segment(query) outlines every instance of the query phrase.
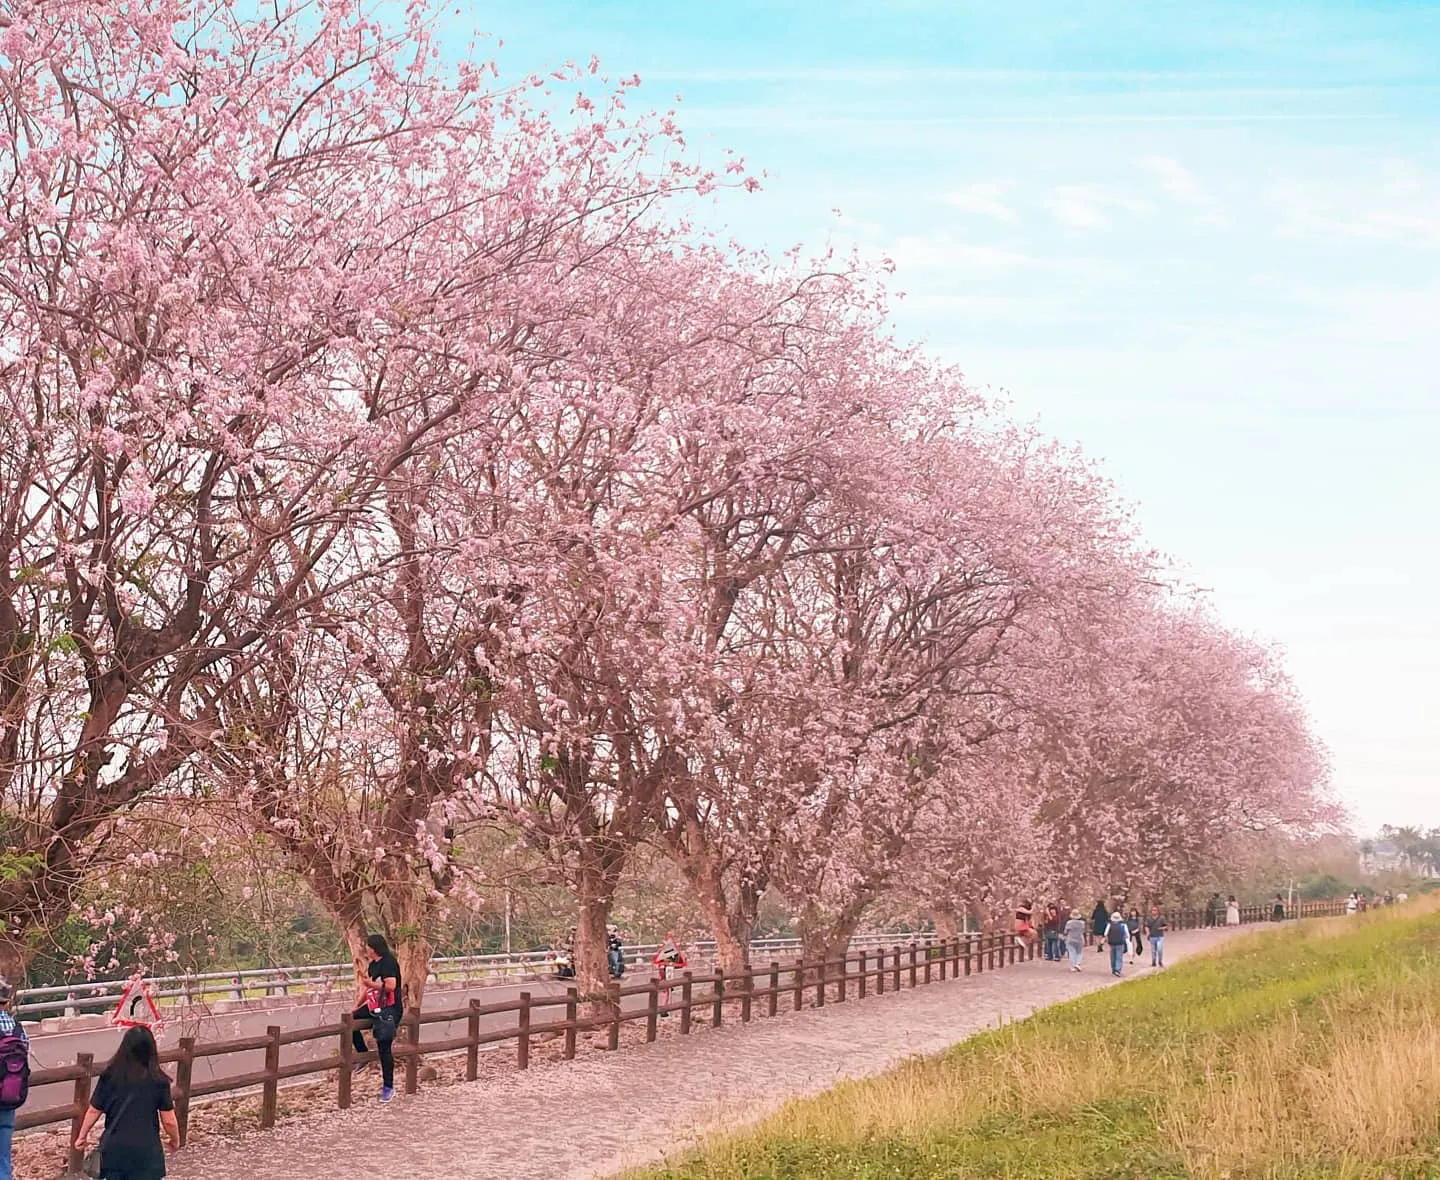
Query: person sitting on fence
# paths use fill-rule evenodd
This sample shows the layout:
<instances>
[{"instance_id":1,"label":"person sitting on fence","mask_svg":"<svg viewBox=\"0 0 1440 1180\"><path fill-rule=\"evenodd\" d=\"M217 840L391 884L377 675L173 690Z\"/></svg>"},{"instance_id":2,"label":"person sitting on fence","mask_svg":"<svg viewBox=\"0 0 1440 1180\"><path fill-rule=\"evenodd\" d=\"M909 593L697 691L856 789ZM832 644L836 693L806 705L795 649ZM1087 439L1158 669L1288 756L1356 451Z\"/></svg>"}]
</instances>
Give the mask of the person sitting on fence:
<instances>
[{"instance_id":1,"label":"person sitting on fence","mask_svg":"<svg viewBox=\"0 0 1440 1180\"><path fill-rule=\"evenodd\" d=\"M13 990L9 982L0 977L0 1067L4 1072L0 1079L0 1180L12 1180L11 1148L16 1112L28 1097L29 1079L29 1050L28 1037L11 1010L14 996Z\"/></svg>"},{"instance_id":2,"label":"person sitting on fence","mask_svg":"<svg viewBox=\"0 0 1440 1180\"><path fill-rule=\"evenodd\" d=\"M1022 947L1027 947L1035 941L1036 933L1033 924L1033 908L1030 899L1024 899L1016 909L1014 923L1014 930L1017 940Z\"/></svg>"},{"instance_id":3,"label":"person sitting on fence","mask_svg":"<svg viewBox=\"0 0 1440 1180\"><path fill-rule=\"evenodd\" d=\"M366 941L367 966L365 975L358 980L359 1004L353 1014L356 1019L370 1019L382 1073L381 1102L388 1102L393 1095L394 1081L393 1044L403 1015L402 980L397 960L383 935L378 934L369 935ZM355 1052L364 1054L367 1050L362 1031L357 1027L351 1035ZM358 1062L354 1068L358 1072L364 1065Z\"/></svg>"},{"instance_id":4,"label":"person sitting on fence","mask_svg":"<svg viewBox=\"0 0 1440 1180\"><path fill-rule=\"evenodd\" d=\"M83 1117L74 1145L77 1152L86 1153L94 1125L103 1113L106 1123L99 1150L98 1176L106 1180L161 1180L166 1174L164 1153L159 1136L162 1128L172 1150L179 1150L180 1136L169 1077L160 1069L156 1042L149 1029L138 1025L127 1030L116 1052L100 1076Z\"/></svg>"}]
</instances>

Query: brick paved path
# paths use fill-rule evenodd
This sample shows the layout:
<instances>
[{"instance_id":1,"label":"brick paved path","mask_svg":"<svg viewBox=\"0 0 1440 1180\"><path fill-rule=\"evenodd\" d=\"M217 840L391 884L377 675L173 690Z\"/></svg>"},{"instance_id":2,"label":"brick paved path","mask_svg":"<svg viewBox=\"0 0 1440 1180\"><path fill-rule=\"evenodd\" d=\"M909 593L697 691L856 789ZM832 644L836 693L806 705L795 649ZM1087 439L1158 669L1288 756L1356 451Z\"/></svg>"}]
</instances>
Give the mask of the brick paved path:
<instances>
[{"instance_id":1,"label":"brick paved path","mask_svg":"<svg viewBox=\"0 0 1440 1180\"><path fill-rule=\"evenodd\" d=\"M934 1052L988 1027L1115 982L1093 950L1087 952L1082 975L1042 960L983 975L792 1014L656 1042L615 1054L600 1054L483 1082L396 1097L390 1104L323 1113L236 1141L198 1145L172 1158L171 1180L309 1180L377 1170L407 1180L588 1180L684 1146L696 1134L750 1122L789 1098L823 1090L843 1079L875 1074L914 1054ZM1167 939L1167 961L1208 948L1235 932L1223 930L1176 932Z\"/></svg>"}]
</instances>

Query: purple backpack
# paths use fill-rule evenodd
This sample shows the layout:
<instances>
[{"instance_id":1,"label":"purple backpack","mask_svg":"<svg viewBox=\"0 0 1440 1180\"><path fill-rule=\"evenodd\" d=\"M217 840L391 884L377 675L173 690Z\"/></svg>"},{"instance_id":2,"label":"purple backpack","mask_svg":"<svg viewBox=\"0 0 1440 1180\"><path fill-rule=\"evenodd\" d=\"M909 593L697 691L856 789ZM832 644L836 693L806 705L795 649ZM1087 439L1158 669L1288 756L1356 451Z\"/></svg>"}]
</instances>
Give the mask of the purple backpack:
<instances>
[{"instance_id":1,"label":"purple backpack","mask_svg":"<svg viewBox=\"0 0 1440 1180\"><path fill-rule=\"evenodd\" d=\"M28 1097L31 1073L27 1042L16 1027L15 1031L0 1035L0 1109L13 1110L23 1105Z\"/></svg>"}]
</instances>

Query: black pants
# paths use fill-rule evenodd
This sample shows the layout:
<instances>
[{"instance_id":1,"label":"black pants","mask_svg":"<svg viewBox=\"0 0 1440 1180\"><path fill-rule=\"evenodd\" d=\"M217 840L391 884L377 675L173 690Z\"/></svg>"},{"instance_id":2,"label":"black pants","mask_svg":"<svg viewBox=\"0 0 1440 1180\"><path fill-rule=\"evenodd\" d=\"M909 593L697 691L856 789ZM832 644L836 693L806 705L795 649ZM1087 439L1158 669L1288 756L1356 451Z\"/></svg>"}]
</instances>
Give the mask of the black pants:
<instances>
[{"instance_id":1,"label":"black pants","mask_svg":"<svg viewBox=\"0 0 1440 1180\"><path fill-rule=\"evenodd\" d=\"M394 1080L393 1041L376 1041L376 1049L382 1070L382 1085L387 1088L393 1088ZM358 1028L352 1033L352 1043L357 1053L363 1053L368 1050L362 1033ZM353 1011L354 1019L371 1019L372 1013L368 1007L362 1005ZM399 1022L399 1011L396 1015L397 1026Z\"/></svg>"},{"instance_id":2,"label":"black pants","mask_svg":"<svg viewBox=\"0 0 1440 1180\"><path fill-rule=\"evenodd\" d=\"M121 1146L101 1147L101 1176L106 1180L161 1180L165 1175L165 1162L163 1149L157 1139L153 1149Z\"/></svg>"}]
</instances>

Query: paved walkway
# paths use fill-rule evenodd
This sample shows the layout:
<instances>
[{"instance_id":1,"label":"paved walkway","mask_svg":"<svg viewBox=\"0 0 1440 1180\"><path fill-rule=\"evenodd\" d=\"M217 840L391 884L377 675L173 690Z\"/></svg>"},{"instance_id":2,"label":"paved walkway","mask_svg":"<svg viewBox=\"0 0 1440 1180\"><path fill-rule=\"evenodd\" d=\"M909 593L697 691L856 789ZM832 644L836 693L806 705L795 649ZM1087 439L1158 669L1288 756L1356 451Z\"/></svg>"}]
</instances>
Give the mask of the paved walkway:
<instances>
[{"instance_id":1,"label":"paved walkway","mask_svg":"<svg viewBox=\"0 0 1440 1180\"><path fill-rule=\"evenodd\" d=\"M667 1039L615 1054L599 1054L474 1084L436 1088L408 1098L400 1094L388 1105L317 1114L238 1141L199 1144L172 1158L171 1180L316 1180L349 1172L378 1170L413 1180L590 1180L685 1146L698 1134L751 1122L792 1097L818 1092L844 1079L879 1073L911 1055L934 1052L991 1026L1115 982L1094 950L1087 952L1083 974L1041 960L992 973L793 1014ZM1235 931L1178 932L1167 939L1167 961L1211 947Z\"/></svg>"}]
</instances>

